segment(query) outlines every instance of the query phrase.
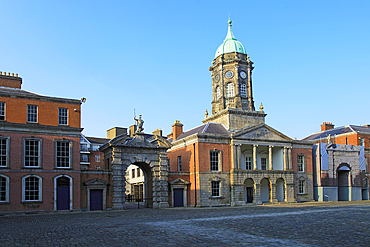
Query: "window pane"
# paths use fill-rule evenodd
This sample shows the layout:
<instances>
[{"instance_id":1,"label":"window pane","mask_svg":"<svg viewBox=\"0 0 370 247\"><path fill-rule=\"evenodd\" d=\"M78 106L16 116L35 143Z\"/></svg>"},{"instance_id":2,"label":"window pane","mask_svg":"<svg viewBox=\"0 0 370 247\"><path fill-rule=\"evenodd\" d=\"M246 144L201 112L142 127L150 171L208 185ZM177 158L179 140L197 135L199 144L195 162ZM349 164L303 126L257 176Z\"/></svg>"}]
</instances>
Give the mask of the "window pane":
<instances>
[{"instance_id":1,"label":"window pane","mask_svg":"<svg viewBox=\"0 0 370 247\"><path fill-rule=\"evenodd\" d=\"M212 181L211 186L212 186L211 190L212 188L212 196L220 196L220 182L216 181Z\"/></svg>"},{"instance_id":2,"label":"window pane","mask_svg":"<svg viewBox=\"0 0 370 247\"><path fill-rule=\"evenodd\" d=\"M24 166L27 167L37 167L40 165L39 162L39 144L40 146L39 140L25 140L24 159Z\"/></svg>"},{"instance_id":3,"label":"window pane","mask_svg":"<svg viewBox=\"0 0 370 247\"><path fill-rule=\"evenodd\" d=\"M29 177L25 179L25 200L28 201L32 201L39 200L39 179L36 177Z\"/></svg>"},{"instance_id":4,"label":"window pane","mask_svg":"<svg viewBox=\"0 0 370 247\"><path fill-rule=\"evenodd\" d=\"M304 156L302 155L298 155L297 158L297 162L298 170L299 172L303 172L304 170Z\"/></svg>"},{"instance_id":5,"label":"window pane","mask_svg":"<svg viewBox=\"0 0 370 247\"><path fill-rule=\"evenodd\" d=\"M240 96L242 97L246 97L246 85L243 83L241 83L240 86Z\"/></svg>"},{"instance_id":6,"label":"window pane","mask_svg":"<svg viewBox=\"0 0 370 247\"><path fill-rule=\"evenodd\" d=\"M210 170L213 171L219 171L219 153L214 151L210 151Z\"/></svg>"},{"instance_id":7,"label":"window pane","mask_svg":"<svg viewBox=\"0 0 370 247\"><path fill-rule=\"evenodd\" d=\"M6 167L7 165L7 139L3 138L1 138L0 141L0 167Z\"/></svg>"},{"instance_id":8,"label":"window pane","mask_svg":"<svg viewBox=\"0 0 370 247\"><path fill-rule=\"evenodd\" d=\"M0 102L0 120L5 120L5 103L4 102Z\"/></svg>"},{"instance_id":9,"label":"window pane","mask_svg":"<svg viewBox=\"0 0 370 247\"><path fill-rule=\"evenodd\" d=\"M66 141L57 141L57 149L56 151L57 155L56 157L57 167L63 168L66 167L70 167L69 161L70 159L70 155L69 146L70 142Z\"/></svg>"},{"instance_id":10,"label":"window pane","mask_svg":"<svg viewBox=\"0 0 370 247\"><path fill-rule=\"evenodd\" d=\"M66 108L59 108L59 124L62 125L67 125L68 123L68 109Z\"/></svg>"},{"instance_id":11,"label":"window pane","mask_svg":"<svg viewBox=\"0 0 370 247\"><path fill-rule=\"evenodd\" d=\"M38 106L36 105L27 105L27 122L36 123L37 123L37 114Z\"/></svg>"},{"instance_id":12,"label":"window pane","mask_svg":"<svg viewBox=\"0 0 370 247\"><path fill-rule=\"evenodd\" d=\"M182 171L182 163L181 156L178 156L178 171Z\"/></svg>"},{"instance_id":13,"label":"window pane","mask_svg":"<svg viewBox=\"0 0 370 247\"><path fill-rule=\"evenodd\" d=\"M0 177L0 201L4 202L5 200L6 202L6 178L1 176Z\"/></svg>"},{"instance_id":14,"label":"window pane","mask_svg":"<svg viewBox=\"0 0 370 247\"><path fill-rule=\"evenodd\" d=\"M227 95L227 97L233 97L234 95L234 85L232 83L228 83L226 87Z\"/></svg>"},{"instance_id":15,"label":"window pane","mask_svg":"<svg viewBox=\"0 0 370 247\"><path fill-rule=\"evenodd\" d=\"M246 157L246 169L248 170L252 170L252 158L250 157Z\"/></svg>"},{"instance_id":16,"label":"window pane","mask_svg":"<svg viewBox=\"0 0 370 247\"><path fill-rule=\"evenodd\" d=\"M261 158L261 170L266 170L267 166L266 168L267 160L266 158Z\"/></svg>"}]
</instances>

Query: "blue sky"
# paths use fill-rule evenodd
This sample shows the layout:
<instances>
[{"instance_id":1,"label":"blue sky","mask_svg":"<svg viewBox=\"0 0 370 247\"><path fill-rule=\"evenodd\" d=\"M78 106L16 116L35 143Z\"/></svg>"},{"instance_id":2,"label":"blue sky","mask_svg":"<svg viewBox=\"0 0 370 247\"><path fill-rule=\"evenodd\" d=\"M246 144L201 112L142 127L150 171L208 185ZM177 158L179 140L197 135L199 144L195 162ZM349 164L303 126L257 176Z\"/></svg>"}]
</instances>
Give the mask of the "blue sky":
<instances>
[{"instance_id":1,"label":"blue sky","mask_svg":"<svg viewBox=\"0 0 370 247\"><path fill-rule=\"evenodd\" d=\"M335 126L369 124L370 15L370 1L149 1L36 1L0 0L0 48L0 71L18 73L23 79L23 89L45 95L67 98L88 98L82 106L82 125L84 134L90 136L105 137L107 129L117 126L128 127L133 124L134 109L143 116L145 133L161 128L166 136L175 120L181 120L186 131L203 123L205 109L211 110L211 76L208 70L217 48L226 36L229 14L233 23L233 34L244 46L255 66L253 73L253 91L256 108L262 103L267 114L266 123L286 135L300 139L319 130L321 122L332 122Z\"/></svg>"}]
</instances>

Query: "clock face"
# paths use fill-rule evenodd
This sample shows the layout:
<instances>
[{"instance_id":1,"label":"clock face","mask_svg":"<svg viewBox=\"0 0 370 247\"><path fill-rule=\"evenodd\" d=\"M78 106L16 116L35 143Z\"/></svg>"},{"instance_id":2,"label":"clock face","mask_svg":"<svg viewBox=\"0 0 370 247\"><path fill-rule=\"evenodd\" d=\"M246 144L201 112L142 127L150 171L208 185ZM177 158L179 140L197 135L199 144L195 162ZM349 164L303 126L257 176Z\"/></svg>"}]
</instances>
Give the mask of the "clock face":
<instances>
[{"instance_id":1,"label":"clock face","mask_svg":"<svg viewBox=\"0 0 370 247\"><path fill-rule=\"evenodd\" d=\"M240 74L241 78L244 79L248 76L247 75L244 71L241 71Z\"/></svg>"},{"instance_id":2,"label":"clock face","mask_svg":"<svg viewBox=\"0 0 370 247\"><path fill-rule=\"evenodd\" d=\"M215 82L218 83L220 79L220 75L218 73L215 77Z\"/></svg>"},{"instance_id":3,"label":"clock face","mask_svg":"<svg viewBox=\"0 0 370 247\"><path fill-rule=\"evenodd\" d=\"M225 77L228 79L232 78L233 76L233 72L232 71L228 71L225 73Z\"/></svg>"}]
</instances>

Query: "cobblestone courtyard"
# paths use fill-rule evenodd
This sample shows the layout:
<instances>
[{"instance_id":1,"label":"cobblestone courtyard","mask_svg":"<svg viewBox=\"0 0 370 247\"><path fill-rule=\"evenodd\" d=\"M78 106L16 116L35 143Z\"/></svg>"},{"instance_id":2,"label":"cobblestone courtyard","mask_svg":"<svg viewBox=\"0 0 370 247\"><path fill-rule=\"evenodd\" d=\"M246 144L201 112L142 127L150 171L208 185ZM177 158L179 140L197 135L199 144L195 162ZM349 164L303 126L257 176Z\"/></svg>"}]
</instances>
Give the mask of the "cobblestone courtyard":
<instances>
[{"instance_id":1,"label":"cobblestone courtyard","mask_svg":"<svg viewBox=\"0 0 370 247\"><path fill-rule=\"evenodd\" d=\"M369 246L370 202L336 202L334 203L314 203L237 207L209 208L177 208L156 210L148 209L102 212L88 212L44 213L33 215L6 215L0 217L0 246L7 246L241 246L251 245L256 246Z\"/></svg>"}]
</instances>

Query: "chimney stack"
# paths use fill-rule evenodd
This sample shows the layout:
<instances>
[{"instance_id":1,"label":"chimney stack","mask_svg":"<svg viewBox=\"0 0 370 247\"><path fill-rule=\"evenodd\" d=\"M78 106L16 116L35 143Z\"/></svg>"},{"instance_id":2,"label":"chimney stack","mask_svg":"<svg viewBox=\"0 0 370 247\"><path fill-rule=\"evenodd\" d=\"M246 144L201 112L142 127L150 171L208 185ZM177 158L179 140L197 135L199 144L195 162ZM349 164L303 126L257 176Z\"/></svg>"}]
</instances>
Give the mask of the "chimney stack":
<instances>
[{"instance_id":1,"label":"chimney stack","mask_svg":"<svg viewBox=\"0 0 370 247\"><path fill-rule=\"evenodd\" d=\"M21 89L22 79L21 77L18 77L18 74L10 73L8 71L8 73L0 71L0 86L5 87L7 87Z\"/></svg>"},{"instance_id":2,"label":"chimney stack","mask_svg":"<svg viewBox=\"0 0 370 247\"><path fill-rule=\"evenodd\" d=\"M107 139L112 139L118 136L123 134L127 135L127 128L117 127L113 127L115 128L112 128L108 130L107 131Z\"/></svg>"},{"instance_id":3,"label":"chimney stack","mask_svg":"<svg viewBox=\"0 0 370 247\"><path fill-rule=\"evenodd\" d=\"M162 130L161 129L157 129L152 132L153 135L162 136Z\"/></svg>"},{"instance_id":4,"label":"chimney stack","mask_svg":"<svg viewBox=\"0 0 370 247\"><path fill-rule=\"evenodd\" d=\"M323 122L323 124L321 126L321 131L324 131L329 130L334 128L334 125L332 123L328 122Z\"/></svg>"},{"instance_id":5,"label":"chimney stack","mask_svg":"<svg viewBox=\"0 0 370 247\"><path fill-rule=\"evenodd\" d=\"M179 120L175 120L175 124L172 125L173 129L173 141L177 139L183 132L183 124L181 124Z\"/></svg>"}]
</instances>

